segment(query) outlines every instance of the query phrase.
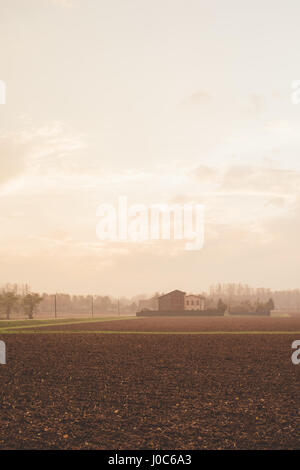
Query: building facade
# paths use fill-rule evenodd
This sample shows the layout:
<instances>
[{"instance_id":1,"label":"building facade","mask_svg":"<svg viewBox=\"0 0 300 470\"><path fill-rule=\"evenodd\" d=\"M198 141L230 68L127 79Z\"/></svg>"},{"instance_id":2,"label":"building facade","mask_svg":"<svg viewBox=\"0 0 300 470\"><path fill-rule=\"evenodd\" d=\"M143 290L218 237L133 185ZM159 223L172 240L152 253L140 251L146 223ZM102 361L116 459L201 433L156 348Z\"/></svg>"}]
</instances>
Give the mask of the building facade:
<instances>
[{"instance_id":1,"label":"building facade","mask_svg":"<svg viewBox=\"0 0 300 470\"><path fill-rule=\"evenodd\" d=\"M204 310L205 308L205 299L203 296L199 295L185 295L184 304L184 310Z\"/></svg>"},{"instance_id":2,"label":"building facade","mask_svg":"<svg viewBox=\"0 0 300 470\"><path fill-rule=\"evenodd\" d=\"M159 311L183 311L185 308L185 292L183 292L179 290L175 290L171 292L159 297L158 302L159 307Z\"/></svg>"}]
</instances>

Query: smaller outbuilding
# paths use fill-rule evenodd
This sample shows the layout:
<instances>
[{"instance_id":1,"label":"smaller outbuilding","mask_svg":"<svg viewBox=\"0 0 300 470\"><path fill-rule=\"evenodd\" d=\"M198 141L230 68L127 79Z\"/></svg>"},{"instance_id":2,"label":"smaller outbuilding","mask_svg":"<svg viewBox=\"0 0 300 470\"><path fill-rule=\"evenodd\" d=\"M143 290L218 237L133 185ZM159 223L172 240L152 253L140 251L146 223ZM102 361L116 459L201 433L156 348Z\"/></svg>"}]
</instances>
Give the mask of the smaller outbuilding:
<instances>
[{"instance_id":1,"label":"smaller outbuilding","mask_svg":"<svg viewBox=\"0 0 300 470\"><path fill-rule=\"evenodd\" d=\"M205 299L203 296L199 295L195 295L191 294L192 295L185 295L184 311L185 310L204 310L205 308Z\"/></svg>"}]
</instances>

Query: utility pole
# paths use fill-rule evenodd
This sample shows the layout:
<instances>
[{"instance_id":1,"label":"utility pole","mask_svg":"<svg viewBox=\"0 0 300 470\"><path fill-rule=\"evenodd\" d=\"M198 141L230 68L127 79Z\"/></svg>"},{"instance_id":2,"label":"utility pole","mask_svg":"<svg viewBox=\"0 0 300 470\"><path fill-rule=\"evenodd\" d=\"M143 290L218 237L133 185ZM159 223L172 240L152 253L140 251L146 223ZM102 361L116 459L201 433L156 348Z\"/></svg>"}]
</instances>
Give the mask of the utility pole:
<instances>
[{"instance_id":1,"label":"utility pole","mask_svg":"<svg viewBox=\"0 0 300 470\"><path fill-rule=\"evenodd\" d=\"M94 297L92 294L92 319L94 316Z\"/></svg>"},{"instance_id":2,"label":"utility pole","mask_svg":"<svg viewBox=\"0 0 300 470\"><path fill-rule=\"evenodd\" d=\"M120 317L120 306L119 297L118 300L117 304L118 308L118 314Z\"/></svg>"},{"instance_id":3,"label":"utility pole","mask_svg":"<svg viewBox=\"0 0 300 470\"><path fill-rule=\"evenodd\" d=\"M57 317L57 296L55 293L54 299L55 313L55 320Z\"/></svg>"}]
</instances>

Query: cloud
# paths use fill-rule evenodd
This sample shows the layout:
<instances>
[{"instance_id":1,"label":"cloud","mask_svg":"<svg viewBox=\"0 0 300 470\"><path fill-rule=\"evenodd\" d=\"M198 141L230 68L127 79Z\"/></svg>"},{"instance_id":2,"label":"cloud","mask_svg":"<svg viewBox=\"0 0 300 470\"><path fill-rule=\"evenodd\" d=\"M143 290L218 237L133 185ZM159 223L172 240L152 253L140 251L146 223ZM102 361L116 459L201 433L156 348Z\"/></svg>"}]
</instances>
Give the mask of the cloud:
<instances>
[{"instance_id":1,"label":"cloud","mask_svg":"<svg viewBox=\"0 0 300 470\"><path fill-rule=\"evenodd\" d=\"M212 97L210 93L206 91L199 91L194 93L189 97L188 102L193 105L196 105L200 106L209 104L212 100Z\"/></svg>"},{"instance_id":2,"label":"cloud","mask_svg":"<svg viewBox=\"0 0 300 470\"><path fill-rule=\"evenodd\" d=\"M51 3L64 7L73 7L74 5L74 0L50 0L51 2Z\"/></svg>"},{"instance_id":3,"label":"cloud","mask_svg":"<svg viewBox=\"0 0 300 470\"><path fill-rule=\"evenodd\" d=\"M267 202L266 205L274 206L280 208L285 207L287 204L287 198L283 197L272 197L274 198L270 198Z\"/></svg>"},{"instance_id":4,"label":"cloud","mask_svg":"<svg viewBox=\"0 0 300 470\"><path fill-rule=\"evenodd\" d=\"M287 193L289 194L294 191L297 191L300 185L300 173L299 171L259 166L241 165L236 165L228 168L223 177L221 188L225 190L251 191L282 194L283 193Z\"/></svg>"},{"instance_id":5,"label":"cloud","mask_svg":"<svg viewBox=\"0 0 300 470\"><path fill-rule=\"evenodd\" d=\"M263 96L256 94L252 94L249 98L246 109L246 113L255 117L256 116L262 113L265 109L265 100Z\"/></svg>"},{"instance_id":6,"label":"cloud","mask_svg":"<svg viewBox=\"0 0 300 470\"><path fill-rule=\"evenodd\" d=\"M233 164L221 167L201 165L193 169L190 174L196 181L210 183L212 192L219 192L220 195L229 194L234 192L247 195L253 194L254 195L273 194L275 202L275 197L282 197L298 193L300 186L300 171L275 167L271 160L265 165Z\"/></svg>"},{"instance_id":7,"label":"cloud","mask_svg":"<svg viewBox=\"0 0 300 470\"><path fill-rule=\"evenodd\" d=\"M206 165L199 165L193 172L194 176L200 181L214 181L214 180L218 174L218 170L215 168L210 167Z\"/></svg>"},{"instance_id":8,"label":"cloud","mask_svg":"<svg viewBox=\"0 0 300 470\"><path fill-rule=\"evenodd\" d=\"M26 154L29 149L24 147L21 154L20 149L21 151L19 140L11 136L0 135L0 144L1 160L0 169L1 167L0 176L0 185L1 185L7 182L24 171L26 158Z\"/></svg>"},{"instance_id":9,"label":"cloud","mask_svg":"<svg viewBox=\"0 0 300 470\"><path fill-rule=\"evenodd\" d=\"M79 165L80 161L77 155L78 151L86 147L82 137L66 130L61 123L53 123L53 124L36 128L32 127L26 127L21 130L14 132L3 132L0 136L0 151L1 155L0 170L0 186L5 184L22 175L47 172L48 174L52 171L56 173L80 171Z\"/></svg>"}]
</instances>

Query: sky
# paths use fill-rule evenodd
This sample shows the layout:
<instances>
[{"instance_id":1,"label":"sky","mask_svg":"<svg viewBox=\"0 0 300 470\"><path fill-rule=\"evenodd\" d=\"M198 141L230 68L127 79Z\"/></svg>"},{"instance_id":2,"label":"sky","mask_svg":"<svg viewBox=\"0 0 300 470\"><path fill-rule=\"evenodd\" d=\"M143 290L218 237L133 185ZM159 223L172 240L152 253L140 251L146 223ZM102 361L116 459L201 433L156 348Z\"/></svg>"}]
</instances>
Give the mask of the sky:
<instances>
[{"instance_id":1,"label":"sky","mask_svg":"<svg viewBox=\"0 0 300 470\"><path fill-rule=\"evenodd\" d=\"M291 101L291 83L300 78L300 5L298 0L277 1L197 0L0 0L0 79L6 83L6 105L0 105L0 285L8 282L29 283L34 291L128 295L180 289L190 292L200 292L217 282L239 282L276 289L299 288L300 180L300 106ZM205 238L202 250L187 252L182 242L160 240L155 242L101 241L97 236L97 209L100 204L117 204L120 196L126 196L130 204L203 204L205 208Z\"/></svg>"}]
</instances>

